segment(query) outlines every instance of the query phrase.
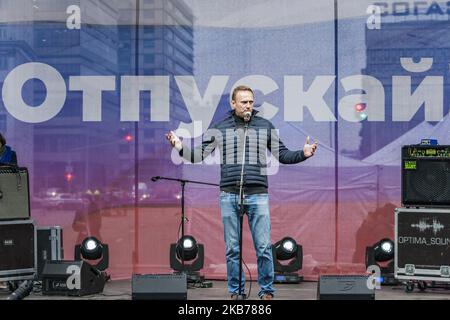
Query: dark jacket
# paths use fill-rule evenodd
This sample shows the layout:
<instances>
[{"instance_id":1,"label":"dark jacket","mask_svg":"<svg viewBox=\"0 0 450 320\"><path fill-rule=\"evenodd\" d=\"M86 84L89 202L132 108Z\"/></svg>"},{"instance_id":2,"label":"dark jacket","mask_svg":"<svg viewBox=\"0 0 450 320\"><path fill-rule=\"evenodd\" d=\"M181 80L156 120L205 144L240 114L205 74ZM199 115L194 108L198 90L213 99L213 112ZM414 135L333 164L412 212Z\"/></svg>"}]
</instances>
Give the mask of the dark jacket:
<instances>
[{"instance_id":1,"label":"dark jacket","mask_svg":"<svg viewBox=\"0 0 450 320\"><path fill-rule=\"evenodd\" d=\"M191 149L187 146L183 145L180 155L187 160L194 163L201 161L214 151L215 147L219 147L221 154L221 172L220 189L223 191L238 193L243 153L243 138L245 122L231 111L225 118L214 125L203 135L203 141L201 146ZM288 150L279 138L274 126L271 122L257 115L257 111L254 110L252 117L248 125L248 136L246 140L246 159L244 169L244 174L246 189L246 193L266 193L268 186L267 174L265 174L267 163L266 154L268 149L272 153L279 162L285 164L293 164L298 163L306 159L302 150L294 151Z\"/></svg>"},{"instance_id":2,"label":"dark jacket","mask_svg":"<svg viewBox=\"0 0 450 320\"><path fill-rule=\"evenodd\" d=\"M11 149L12 148L7 145L5 145L5 149L4 150L0 155L0 164L10 164L17 165L17 157L16 152Z\"/></svg>"}]
</instances>

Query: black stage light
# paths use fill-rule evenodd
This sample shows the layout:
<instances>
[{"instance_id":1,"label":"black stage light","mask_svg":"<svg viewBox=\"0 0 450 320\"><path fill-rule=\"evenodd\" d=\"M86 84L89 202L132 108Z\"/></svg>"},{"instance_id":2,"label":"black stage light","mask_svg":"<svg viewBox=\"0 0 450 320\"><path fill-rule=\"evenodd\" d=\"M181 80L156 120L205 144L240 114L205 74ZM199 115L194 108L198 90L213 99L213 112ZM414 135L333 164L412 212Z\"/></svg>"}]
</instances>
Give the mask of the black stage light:
<instances>
[{"instance_id":1,"label":"black stage light","mask_svg":"<svg viewBox=\"0 0 450 320\"><path fill-rule=\"evenodd\" d=\"M190 261L196 258L196 257L198 253L198 246L196 241L194 237L187 235L179 239L176 246L176 250L177 258L186 261Z\"/></svg>"},{"instance_id":2,"label":"black stage light","mask_svg":"<svg viewBox=\"0 0 450 320\"><path fill-rule=\"evenodd\" d=\"M391 260L394 258L394 244L392 240L385 238L376 243L373 248L374 250L374 257L375 261L379 262L383 262Z\"/></svg>"},{"instance_id":3,"label":"black stage light","mask_svg":"<svg viewBox=\"0 0 450 320\"><path fill-rule=\"evenodd\" d=\"M274 266L274 273L275 271L274 280L275 283L299 283L303 280L303 276L299 276L298 272L302 267L303 253L301 245L298 245L294 239L290 237L284 237L283 239L275 243L272 247L272 251ZM288 260L290 261L284 264L280 263L280 261L286 261Z\"/></svg>"},{"instance_id":4,"label":"black stage light","mask_svg":"<svg viewBox=\"0 0 450 320\"><path fill-rule=\"evenodd\" d=\"M199 244L194 237L189 235L185 235L178 240L177 243L172 243L170 246L170 267L177 273L186 273L188 282L202 282L204 277L200 275L199 271L203 268L204 262L204 248L203 244ZM186 262L190 262L189 264Z\"/></svg>"},{"instance_id":5,"label":"black stage light","mask_svg":"<svg viewBox=\"0 0 450 320\"><path fill-rule=\"evenodd\" d=\"M279 260L287 260L293 258L296 254L298 247L297 249L297 244L295 240L289 237L285 237L279 242L275 245L276 253L276 258Z\"/></svg>"},{"instance_id":6,"label":"black stage light","mask_svg":"<svg viewBox=\"0 0 450 320\"><path fill-rule=\"evenodd\" d=\"M84 258L90 260L95 260L100 258L102 254L102 246L100 242L94 237L89 237L85 239L84 239L81 245L81 253Z\"/></svg>"},{"instance_id":7,"label":"black stage light","mask_svg":"<svg viewBox=\"0 0 450 320\"><path fill-rule=\"evenodd\" d=\"M394 276L394 242L388 238L384 238L370 246L366 247L366 251L365 258L366 268L369 268L369 266L378 266L380 269L380 284L385 285L392 285L400 283Z\"/></svg>"},{"instance_id":8,"label":"black stage light","mask_svg":"<svg viewBox=\"0 0 450 320\"><path fill-rule=\"evenodd\" d=\"M108 245L100 242L97 238L93 237L87 237L82 241L81 245L75 245L75 260L81 260L82 258L88 260L96 260L101 259L94 267L99 270L103 271L107 269L109 265L109 249Z\"/></svg>"}]
</instances>

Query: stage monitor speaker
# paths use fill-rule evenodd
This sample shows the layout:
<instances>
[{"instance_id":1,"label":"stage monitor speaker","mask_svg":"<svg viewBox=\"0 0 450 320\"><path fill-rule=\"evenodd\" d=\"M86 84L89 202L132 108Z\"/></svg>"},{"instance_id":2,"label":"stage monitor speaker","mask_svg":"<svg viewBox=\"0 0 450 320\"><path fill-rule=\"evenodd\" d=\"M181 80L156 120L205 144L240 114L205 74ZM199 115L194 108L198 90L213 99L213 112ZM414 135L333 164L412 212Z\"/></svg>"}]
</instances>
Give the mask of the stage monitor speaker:
<instances>
[{"instance_id":1,"label":"stage monitor speaker","mask_svg":"<svg viewBox=\"0 0 450 320\"><path fill-rule=\"evenodd\" d=\"M324 275L320 276L317 288L317 300L375 300L375 289L369 289L367 283L370 276L360 275Z\"/></svg>"},{"instance_id":2,"label":"stage monitor speaker","mask_svg":"<svg viewBox=\"0 0 450 320\"><path fill-rule=\"evenodd\" d=\"M132 279L132 300L187 300L187 279L186 274L148 274L144 275L140 274L133 274Z\"/></svg>"},{"instance_id":3,"label":"stage monitor speaker","mask_svg":"<svg viewBox=\"0 0 450 320\"><path fill-rule=\"evenodd\" d=\"M106 280L106 274L100 271L85 261L45 261L45 263L41 277L42 277L42 294L47 295L77 296L81 296L100 293L103 291Z\"/></svg>"},{"instance_id":4,"label":"stage monitor speaker","mask_svg":"<svg viewBox=\"0 0 450 320\"><path fill-rule=\"evenodd\" d=\"M408 145L402 147L402 203L404 207L412 207L416 206L425 207L450 207L450 146L434 146Z\"/></svg>"},{"instance_id":5,"label":"stage monitor speaker","mask_svg":"<svg viewBox=\"0 0 450 320\"><path fill-rule=\"evenodd\" d=\"M28 172L27 168L23 167L3 166L0 166L0 220L29 219L30 217L30 204L29 195Z\"/></svg>"},{"instance_id":6,"label":"stage monitor speaker","mask_svg":"<svg viewBox=\"0 0 450 320\"><path fill-rule=\"evenodd\" d=\"M36 271L36 230L33 220L14 220L12 221L0 221L0 281L13 280L24 280L34 278Z\"/></svg>"}]
</instances>

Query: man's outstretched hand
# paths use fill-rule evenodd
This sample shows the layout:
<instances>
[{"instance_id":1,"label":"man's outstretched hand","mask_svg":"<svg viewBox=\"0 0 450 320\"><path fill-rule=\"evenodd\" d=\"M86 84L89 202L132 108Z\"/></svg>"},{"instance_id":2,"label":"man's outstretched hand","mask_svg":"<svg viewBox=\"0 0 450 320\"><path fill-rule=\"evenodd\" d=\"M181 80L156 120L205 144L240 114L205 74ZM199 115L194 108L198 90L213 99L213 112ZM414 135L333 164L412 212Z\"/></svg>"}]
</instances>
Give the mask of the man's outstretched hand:
<instances>
[{"instance_id":1,"label":"man's outstretched hand","mask_svg":"<svg viewBox=\"0 0 450 320\"><path fill-rule=\"evenodd\" d=\"M305 144L303 148L304 155L307 157L309 157L313 156L318 146L317 141L312 144L310 144L310 140L309 136L307 136Z\"/></svg>"},{"instance_id":2,"label":"man's outstretched hand","mask_svg":"<svg viewBox=\"0 0 450 320\"><path fill-rule=\"evenodd\" d=\"M167 139L174 148L178 151L180 151L182 148L182 143L178 136L172 131L169 132L169 133L165 135Z\"/></svg>"}]
</instances>

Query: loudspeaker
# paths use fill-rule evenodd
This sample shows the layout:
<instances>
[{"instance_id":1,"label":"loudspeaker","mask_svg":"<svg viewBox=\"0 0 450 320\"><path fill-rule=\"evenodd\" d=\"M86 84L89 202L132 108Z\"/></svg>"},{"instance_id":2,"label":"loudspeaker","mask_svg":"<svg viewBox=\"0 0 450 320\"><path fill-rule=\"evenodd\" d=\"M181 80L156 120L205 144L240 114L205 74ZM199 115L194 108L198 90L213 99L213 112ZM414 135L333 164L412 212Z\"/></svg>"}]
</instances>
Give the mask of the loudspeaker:
<instances>
[{"instance_id":1,"label":"loudspeaker","mask_svg":"<svg viewBox=\"0 0 450 320\"><path fill-rule=\"evenodd\" d=\"M48 295L80 296L100 293L103 291L106 280L106 274L96 269L86 261L82 260L83 261L45 261L45 263L42 274L42 294Z\"/></svg>"},{"instance_id":2,"label":"loudspeaker","mask_svg":"<svg viewBox=\"0 0 450 320\"><path fill-rule=\"evenodd\" d=\"M27 168L10 166L0 166L0 220L26 219L30 219L30 206L29 193L28 172Z\"/></svg>"},{"instance_id":3,"label":"loudspeaker","mask_svg":"<svg viewBox=\"0 0 450 320\"><path fill-rule=\"evenodd\" d=\"M317 300L375 300L375 289L369 289L367 281L368 283L369 276L361 275L323 275L319 277L319 282L317 288Z\"/></svg>"},{"instance_id":4,"label":"loudspeaker","mask_svg":"<svg viewBox=\"0 0 450 320\"><path fill-rule=\"evenodd\" d=\"M402 206L446 207L450 206L450 146L430 146L411 145L402 147Z\"/></svg>"},{"instance_id":5,"label":"loudspeaker","mask_svg":"<svg viewBox=\"0 0 450 320\"><path fill-rule=\"evenodd\" d=\"M21 280L32 279L36 272L36 230L33 220L15 220L13 221L0 221L0 281L13 280Z\"/></svg>"},{"instance_id":6,"label":"loudspeaker","mask_svg":"<svg viewBox=\"0 0 450 320\"><path fill-rule=\"evenodd\" d=\"M41 279L42 274L44 266L46 261L58 261L63 260L63 229L57 225L53 227L38 227L37 230L37 278Z\"/></svg>"},{"instance_id":7,"label":"loudspeaker","mask_svg":"<svg viewBox=\"0 0 450 320\"><path fill-rule=\"evenodd\" d=\"M149 274L145 275L139 274L133 274L132 279L132 300L187 300L187 281L186 274Z\"/></svg>"}]
</instances>

